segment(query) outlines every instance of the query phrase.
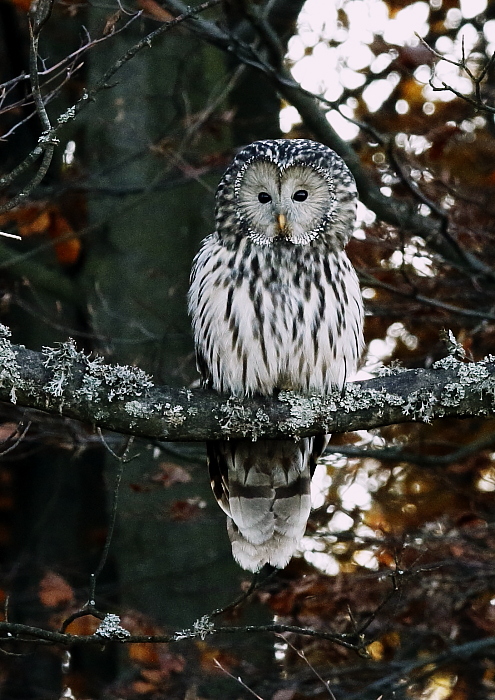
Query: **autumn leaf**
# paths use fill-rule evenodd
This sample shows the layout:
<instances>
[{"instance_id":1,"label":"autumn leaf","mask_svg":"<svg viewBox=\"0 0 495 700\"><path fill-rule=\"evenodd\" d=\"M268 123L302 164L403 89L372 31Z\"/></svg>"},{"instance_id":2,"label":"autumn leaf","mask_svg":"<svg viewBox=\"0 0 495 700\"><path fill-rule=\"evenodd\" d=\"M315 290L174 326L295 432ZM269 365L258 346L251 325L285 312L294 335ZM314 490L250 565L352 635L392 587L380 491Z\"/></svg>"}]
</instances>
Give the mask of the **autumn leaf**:
<instances>
[{"instance_id":1,"label":"autumn leaf","mask_svg":"<svg viewBox=\"0 0 495 700\"><path fill-rule=\"evenodd\" d=\"M101 624L101 620L91 615L84 615L73 620L66 628L66 632L70 634L84 636L89 636L93 635Z\"/></svg>"},{"instance_id":2,"label":"autumn leaf","mask_svg":"<svg viewBox=\"0 0 495 700\"><path fill-rule=\"evenodd\" d=\"M19 427L18 423L12 422L6 422L0 425L0 443L5 441L18 435L18 431Z\"/></svg>"},{"instance_id":3,"label":"autumn leaf","mask_svg":"<svg viewBox=\"0 0 495 700\"><path fill-rule=\"evenodd\" d=\"M62 576L52 571L47 571L40 583L39 588L39 599L44 606L52 608L73 603L75 598L73 589Z\"/></svg>"},{"instance_id":4,"label":"autumn leaf","mask_svg":"<svg viewBox=\"0 0 495 700\"><path fill-rule=\"evenodd\" d=\"M151 480L155 482L160 483L165 487L168 488L177 483L187 483L191 481L191 477L188 471L182 467L174 463L166 462L161 462L159 466L160 471L151 477Z\"/></svg>"},{"instance_id":5,"label":"autumn leaf","mask_svg":"<svg viewBox=\"0 0 495 700\"><path fill-rule=\"evenodd\" d=\"M72 265L78 260L82 247L81 241L76 237L71 237L55 243L54 248L58 262L63 265ZM50 237L56 241L61 238L75 233L66 218L55 208L50 208L50 218L48 230Z\"/></svg>"},{"instance_id":6,"label":"autumn leaf","mask_svg":"<svg viewBox=\"0 0 495 700\"><path fill-rule=\"evenodd\" d=\"M138 0L137 5L144 11L146 15L155 20L163 22L167 22L175 19L173 15L161 6L154 0Z\"/></svg>"},{"instance_id":7,"label":"autumn leaf","mask_svg":"<svg viewBox=\"0 0 495 700\"><path fill-rule=\"evenodd\" d=\"M178 521L186 521L197 518L200 516L202 510L206 505L204 501L198 497L187 499L174 501L171 505L169 511L169 516L171 520Z\"/></svg>"},{"instance_id":8,"label":"autumn leaf","mask_svg":"<svg viewBox=\"0 0 495 700\"><path fill-rule=\"evenodd\" d=\"M81 241L75 234L68 220L55 205L43 203L37 203L22 207L18 207L0 216L0 226L15 224L19 235L24 238L41 235L48 235L54 242L54 249L58 262L62 265L72 265L78 260L82 247Z\"/></svg>"},{"instance_id":9,"label":"autumn leaf","mask_svg":"<svg viewBox=\"0 0 495 700\"><path fill-rule=\"evenodd\" d=\"M206 673L213 674L220 674L224 672L224 670L230 671L231 669L239 664L239 659L232 654L220 649L211 646L203 641L197 641L196 646L200 654L200 661L201 667Z\"/></svg>"}]
</instances>

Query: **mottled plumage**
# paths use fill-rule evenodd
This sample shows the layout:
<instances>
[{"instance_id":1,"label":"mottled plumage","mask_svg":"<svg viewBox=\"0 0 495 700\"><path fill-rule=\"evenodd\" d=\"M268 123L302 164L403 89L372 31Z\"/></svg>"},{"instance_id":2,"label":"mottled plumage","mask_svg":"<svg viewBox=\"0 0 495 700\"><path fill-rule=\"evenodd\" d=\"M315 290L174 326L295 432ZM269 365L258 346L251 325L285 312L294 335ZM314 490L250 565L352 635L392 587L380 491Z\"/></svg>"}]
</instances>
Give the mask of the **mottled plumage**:
<instances>
[{"instance_id":1,"label":"mottled plumage","mask_svg":"<svg viewBox=\"0 0 495 700\"><path fill-rule=\"evenodd\" d=\"M356 275L343 249L352 233L355 218L356 194L355 182L342 160L330 149L309 139L257 141L239 152L218 186L216 198L216 232L205 239L194 261L189 298L198 363L204 382L217 391L234 395L271 394L278 390L287 389L308 393L327 393L342 386L355 369L362 347L362 300ZM257 571L266 563L281 568L286 565L303 536L310 509L310 481L316 460L327 442L321 437L301 440L218 441L207 444L212 489L227 516L234 557L246 570Z\"/></svg>"}]
</instances>

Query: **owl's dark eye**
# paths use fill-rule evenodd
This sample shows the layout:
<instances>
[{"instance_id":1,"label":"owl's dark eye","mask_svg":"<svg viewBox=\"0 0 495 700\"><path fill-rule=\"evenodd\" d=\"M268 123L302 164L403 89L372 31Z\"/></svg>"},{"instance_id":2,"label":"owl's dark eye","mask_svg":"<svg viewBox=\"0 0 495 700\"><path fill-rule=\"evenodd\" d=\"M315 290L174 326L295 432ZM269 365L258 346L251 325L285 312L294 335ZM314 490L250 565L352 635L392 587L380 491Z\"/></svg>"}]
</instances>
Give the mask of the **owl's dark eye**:
<instances>
[{"instance_id":1,"label":"owl's dark eye","mask_svg":"<svg viewBox=\"0 0 495 700\"><path fill-rule=\"evenodd\" d=\"M260 192L258 195L258 199L260 203L267 203L271 201L272 201L272 197L266 192Z\"/></svg>"},{"instance_id":2,"label":"owl's dark eye","mask_svg":"<svg viewBox=\"0 0 495 700\"><path fill-rule=\"evenodd\" d=\"M306 200L308 196L308 192L305 190L300 190L296 191L293 196L293 200L299 202L305 201Z\"/></svg>"}]
</instances>

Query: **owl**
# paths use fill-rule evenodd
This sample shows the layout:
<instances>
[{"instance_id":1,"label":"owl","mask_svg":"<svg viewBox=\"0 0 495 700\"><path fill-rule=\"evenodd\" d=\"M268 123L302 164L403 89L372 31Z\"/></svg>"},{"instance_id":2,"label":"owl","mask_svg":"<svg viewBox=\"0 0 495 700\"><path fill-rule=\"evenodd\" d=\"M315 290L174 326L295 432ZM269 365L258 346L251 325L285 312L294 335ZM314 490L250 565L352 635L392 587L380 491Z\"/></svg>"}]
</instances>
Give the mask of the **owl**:
<instances>
[{"instance_id":1,"label":"owl","mask_svg":"<svg viewBox=\"0 0 495 700\"><path fill-rule=\"evenodd\" d=\"M324 145L305 139L256 141L239 152L223 176L216 193L216 232L204 239L193 264L188 298L198 365L204 384L223 394L238 396L275 396L280 390L324 394L341 388L355 370L363 345L363 306L357 277L344 250L355 223L356 191L355 181L341 158ZM266 564L284 569L303 537L310 511L310 484L316 461L328 443L328 435L300 439L211 441L206 445L213 492L226 515L234 559L246 570L257 572Z\"/></svg>"}]
</instances>

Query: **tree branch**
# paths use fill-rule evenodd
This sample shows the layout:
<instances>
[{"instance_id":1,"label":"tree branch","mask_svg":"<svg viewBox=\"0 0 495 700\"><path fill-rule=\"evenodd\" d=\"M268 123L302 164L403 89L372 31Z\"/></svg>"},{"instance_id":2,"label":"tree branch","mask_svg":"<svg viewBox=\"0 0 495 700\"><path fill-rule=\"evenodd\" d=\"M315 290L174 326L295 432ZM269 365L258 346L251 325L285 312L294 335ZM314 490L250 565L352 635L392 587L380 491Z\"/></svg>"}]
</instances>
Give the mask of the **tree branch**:
<instances>
[{"instance_id":1,"label":"tree branch","mask_svg":"<svg viewBox=\"0 0 495 700\"><path fill-rule=\"evenodd\" d=\"M348 384L343 394L303 396L292 392L281 392L276 398L258 397L243 399L218 395L214 391L179 389L154 385L152 379L137 367L105 364L101 358L91 358L78 351L72 339L56 348L45 348L41 354L10 343L8 329L0 326L0 400L79 420L101 428L149 439L176 441L201 441L215 439L300 437L330 432L344 432L412 421L428 422L444 416L467 417L495 415L495 357L483 362L469 363L449 355L428 370L404 370L369 380Z\"/></svg>"}]
</instances>

